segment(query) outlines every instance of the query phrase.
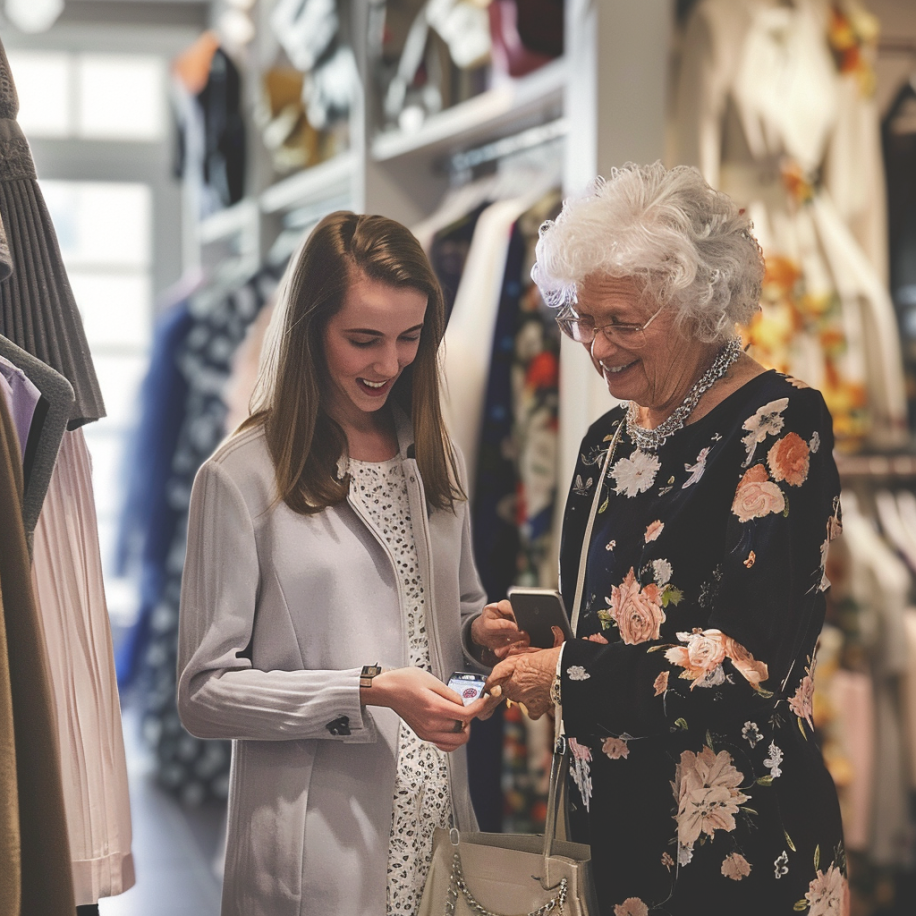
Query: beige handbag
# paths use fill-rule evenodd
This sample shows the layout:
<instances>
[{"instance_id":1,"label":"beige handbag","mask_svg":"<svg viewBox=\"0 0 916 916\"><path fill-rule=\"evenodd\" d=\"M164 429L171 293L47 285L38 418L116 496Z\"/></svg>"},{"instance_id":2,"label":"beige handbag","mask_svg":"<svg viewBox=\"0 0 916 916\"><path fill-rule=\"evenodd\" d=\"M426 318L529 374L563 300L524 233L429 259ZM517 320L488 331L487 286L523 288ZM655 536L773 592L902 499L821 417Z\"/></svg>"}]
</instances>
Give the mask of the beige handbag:
<instances>
[{"instance_id":1,"label":"beige handbag","mask_svg":"<svg viewBox=\"0 0 916 916\"><path fill-rule=\"evenodd\" d=\"M568 770L567 744L562 725L562 709L556 711L555 746L551 769L545 831L544 836L470 832L438 828L434 833L432 862L417 916L598 916L599 912L591 874L591 851L589 845L567 841L566 779ZM591 508L582 548L571 624L574 633L580 608L588 548L604 479L615 452L623 427L621 423L607 451Z\"/></svg>"},{"instance_id":2,"label":"beige handbag","mask_svg":"<svg viewBox=\"0 0 916 916\"><path fill-rule=\"evenodd\" d=\"M417 916L597 916L598 912L591 876L591 851L588 845L556 839L561 790L565 785L568 763L565 753L565 739L560 738L552 763L547 821L544 836L489 833L439 829L434 832L432 862Z\"/></svg>"},{"instance_id":3,"label":"beige handbag","mask_svg":"<svg viewBox=\"0 0 916 916\"><path fill-rule=\"evenodd\" d=\"M476 833L438 828L433 835L433 857L417 916L598 916L598 904L592 879L591 847L584 843L567 842L566 775L569 769L562 710L557 708L553 761L550 768L550 792L547 798L547 820L543 835L502 833ZM609 445L595 491L579 557L579 571L571 623L575 634L581 605L588 547L601 498L601 488L624 428L621 422Z\"/></svg>"}]
</instances>

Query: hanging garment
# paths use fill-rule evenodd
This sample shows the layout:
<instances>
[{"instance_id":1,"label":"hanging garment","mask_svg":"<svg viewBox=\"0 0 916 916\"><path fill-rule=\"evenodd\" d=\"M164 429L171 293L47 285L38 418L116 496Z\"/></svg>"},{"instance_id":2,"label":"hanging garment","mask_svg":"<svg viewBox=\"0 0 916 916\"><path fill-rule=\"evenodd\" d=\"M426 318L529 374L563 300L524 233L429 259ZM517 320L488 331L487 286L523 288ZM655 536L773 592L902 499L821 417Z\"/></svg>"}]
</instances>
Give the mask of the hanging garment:
<instances>
[{"instance_id":1,"label":"hanging garment","mask_svg":"<svg viewBox=\"0 0 916 916\"><path fill-rule=\"evenodd\" d=\"M304 74L313 69L318 59L322 56L338 33L340 22L335 0L279 0L270 14L270 24L277 41L282 45L293 65Z\"/></svg>"},{"instance_id":2,"label":"hanging garment","mask_svg":"<svg viewBox=\"0 0 916 916\"><path fill-rule=\"evenodd\" d=\"M492 56L494 71L515 78L526 75L561 55L563 51L564 23L564 0L525 0L494 0L489 5L490 31L493 45Z\"/></svg>"},{"instance_id":3,"label":"hanging garment","mask_svg":"<svg viewBox=\"0 0 916 916\"><path fill-rule=\"evenodd\" d=\"M874 529L873 523L861 513L851 495L843 492L844 536L850 548L850 592L858 607L862 646L866 654L867 672L871 678L874 704L874 735L875 745L873 779L869 793L868 856L876 865L893 867L905 864L906 839L909 829L907 810L908 782L905 765L899 699L899 684L909 665L904 617L911 577L904 564Z\"/></svg>"},{"instance_id":4,"label":"hanging garment","mask_svg":"<svg viewBox=\"0 0 916 916\"><path fill-rule=\"evenodd\" d=\"M904 436L906 412L898 333L889 299L880 278L842 217L843 208L856 212L858 204L836 204L820 176L843 115L845 78L838 68L828 44L829 10L825 0L800 0L792 5L771 4L762 0L700 0L688 20L678 81L672 157L678 163L698 165L708 181L748 209L768 263L762 298L763 309L746 332L760 361L788 371L821 389L831 411L839 441L853 447L867 438L874 444L897 444ZM835 180L832 190L849 183Z\"/></svg>"},{"instance_id":5,"label":"hanging garment","mask_svg":"<svg viewBox=\"0 0 916 916\"><path fill-rule=\"evenodd\" d=\"M8 278L12 272L12 262L4 225L0 218L0 283Z\"/></svg>"},{"instance_id":6,"label":"hanging garment","mask_svg":"<svg viewBox=\"0 0 916 916\"><path fill-rule=\"evenodd\" d=\"M103 583L89 453L81 429L66 433L34 535L33 587L44 627L57 713L57 723L76 904L96 904L100 898L117 895L134 885L134 866L131 851L131 824L126 762L109 622Z\"/></svg>"},{"instance_id":7,"label":"hanging garment","mask_svg":"<svg viewBox=\"0 0 916 916\"><path fill-rule=\"evenodd\" d=\"M224 389L224 398L227 408L225 427L227 433L233 432L250 414L251 399L256 387L265 337L274 309L275 301L272 300L262 308L254 323L250 326L242 343L236 352L231 362L231 373Z\"/></svg>"},{"instance_id":8,"label":"hanging garment","mask_svg":"<svg viewBox=\"0 0 916 916\"><path fill-rule=\"evenodd\" d=\"M907 744L909 766L908 770L909 786L911 790L916 790L916 667L912 663L904 677L903 686L903 696L904 730ZM909 607L905 613L905 623L908 654L910 659L916 659L916 609Z\"/></svg>"},{"instance_id":9,"label":"hanging garment","mask_svg":"<svg viewBox=\"0 0 916 916\"><path fill-rule=\"evenodd\" d=\"M890 288L903 340L903 357L909 397L910 426L916 426L916 75L900 87L883 121L882 128L888 207Z\"/></svg>"},{"instance_id":10,"label":"hanging garment","mask_svg":"<svg viewBox=\"0 0 916 916\"><path fill-rule=\"evenodd\" d=\"M0 334L0 355L25 373L42 395L30 428L23 464L24 488L22 515L27 542L31 550L32 536L54 468L59 448L74 402L73 388L62 375Z\"/></svg>"},{"instance_id":11,"label":"hanging garment","mask_svg":"<svg viewBox=\"0 0 916 916\"><path fill-rule=\"evenodd\" d=\"M62 374L73 387L75 398L68 421L68 428L72 429L106 415L82 322L63 263L55 231L36 178L35 168L27 142L17 122L18 99L6 56L0 43L0 213L7 236L14 267L12 275L0 285L0 333Z\"/></svg>"},{"instance_id":12,"label":"hanging garment","mask_svg":"<svg viewBox=\"0 0 916 916\"><path fill-rule=\"evenodd\" d=\"M203 289L191 302L192 325L173 357L187 387L182 422L169 463L166 493L169 509L176 519L168 520L172 535L164 547L158 596L149 618L149 637L137 675L144 690L144 733L155 749L157 777L162 784L192 804L210 798L225 799L228 791L230 748L226 741L202 741L189 735L182 726L175 706L178 618L180 592L185 553L189 500L195 473L216 448L225 434L226 408L222 393L231 369L231 359L260 310L273 293L277 280L266 270L232 292L225 292L215 301L213 292Z\"/></svg>"},{"instance_id":13,"label":"hanging garment","mask_svg":"<svg viewBox=\"0 0 916 916\"><path fill-rule=\"evenodd\" d=\"M7 395L7 404L16 433L20 449L20 456L23 466L24 488L26 485L25 454L33 422L36 422L36 414L41 398L41 393L21 370L0 355L0 380ZM41 425L39 419L36 425Z\"/></svg>"},{"instance_id":14,"label":"hanging garment","mask_svg":"<svg viewBox=\"0 0 916 916\"><path fill-rule=\"evenodd\" d=\"M72 916L75 910L66 819L61 779L61 762L49 668L42 625L34 600L25 535L21 520L21 476L15 432L4 399L0 397L0 516L4 523L3 548L0 552L0 585L6 630L7 660L12 700L13 735L6 731L2 747L9 749L12 737L18 807L18 826L20 857L21 913L45 916ZM6 779L11 770L3 768L0 779L5 785L4 794L9 797L10 784ZM15 895L15 878L0 889Z\"/></svg>"},{"instance_id":15,"label":"hanging garment","mask_svg":"<svg viewBox=\"0 0 916 916\"><path fill-rule=\"evenodd\" d=\"M465 456L468 467L469 498L474 498L479 443L485 392L501 287L512 228L518 217L536 203L545 193L542 186L516 198L496 202L483 211L479 216L441 349L444 382L443 414L452 437Z\"/></svg>"},{"instance_id":16,"label":"hanging garment","mask_svg":"<svg viewBox=\"0 0 916 916\"><path fill-rule=\"evenodd\" d=\"M0 587L0 912L18 915L20 910L22 864L20 846L18 784L16 762L13 705L10 676L10 659L2 587ZM0 400L4 399L0 389Z\"/></svg>"},{"instance_id":17,"label":"hanging garment","mask_svg":"<svg viewBox=\"0 0 916 916\"><path fill-rule=\"evenodd\" d=\"M443 291L446 309L446 319L450 318L471 245L475 229L480 215L491 205L492 201L484 201L433 235L429 249L429 258Z\"/></svg>"},{"instance_id":18,"label":"hanging garment","mask_svg":"<svg viewBox=\"0 0 916 916\"><path fill-rule=\"evenodd\" d=\"M162 594L169 551L184 517L170 490L172 463L185 419L189 382L176 361L195 322L185 301L162 316L155 331L148 370L140 390L138 423L125 450L125 487L116 548L116 569L119 575L135 574L139 584L140 603L136 621L124 636L116 659L119 686L122 690L131 685L140 667L148 644L150 621Z\"/></svg>"},{"instance_id":19,"label":"hanging garment","mask_svg":"<svg viewBox=\"0 0 916 916\"><path fill-rule=\"evenodd\" d=\"M188 88L197 84L186 74L182 59L176 62L175 78L173 82L173 111L176 121L176 148L175 174L185 180L196 198L196 207L201 219L237 202L243 198L246 167L246 133L241 111L242 88L240 71L222 48L212 48L209 39L203 44L199 41L190 51L200 47L201 60L209 59L206 82L200 90ZM200 67L200 59L194 65Z\"/></svg>"},{"instance_id":20,"label":"hanging garment","mask_svg":"<svg viewBox=\"0 0 916 916\"><path fill-rule=\"evenodd\" d=\"M887 288L888 260L887 201L881 139L880 113L875 96L876 78L874 69L878 51L879 21L857 0L833 0L828 15L828 42L839 74L837 115L824 158L823 181L840 217L871 266L883 287Z\"/></svg>"},{"instance_id":21,"label":"hanging garment","mask_svg":"<svg viewBox=\"0 0 916 916\"><path fill-rule=\"evenodd\" d=\"M840 789L841 806L843 813L844 840L848 849L867 854L871 837L876 746L875 737L875 715L873 683L871 677L863 673L841 669L837 671L829 685L830 695L839 713L851 770L848 784Z\"/></svg>"},{"instance_id":22,"label":"hanging garment","mask_svg":"<svg viewBox=\"0 0 916 916\"><path fill-rule=\"evenodd\" d=\"M547 586L556 582L555 553L551 557L546 578L541 578L544 571L542 551L549 542L557 477L557 399L559 336L553 313L545 307L530 276L538 228L543 221L556 215L560 205L560 193L552 192L519 217L511 231L493 335L483 407L476 476L477 486L473 501L475 560L489 600L500 600L512 584Z\"/></svg>"}]
</instances>

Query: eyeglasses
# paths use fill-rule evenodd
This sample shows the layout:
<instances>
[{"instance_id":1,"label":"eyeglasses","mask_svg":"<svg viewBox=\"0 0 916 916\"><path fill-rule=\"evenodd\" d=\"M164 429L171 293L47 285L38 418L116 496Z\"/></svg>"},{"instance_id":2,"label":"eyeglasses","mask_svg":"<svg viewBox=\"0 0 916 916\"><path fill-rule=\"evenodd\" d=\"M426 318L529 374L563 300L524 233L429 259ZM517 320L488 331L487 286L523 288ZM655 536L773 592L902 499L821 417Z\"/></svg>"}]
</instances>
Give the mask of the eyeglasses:
<instances>
[{"instance_id":1,"label":"eyeglasses","mask_svg":"<svg viewBox=\"0 0 916 916\"><path fill-rule=\"evenodd\" d=\"M614 323L599 327L595 327L593 319L589 317L579 317L572 308L568 308L556 317L556 321L561 331L576 342L588 345L593 344L597 334L601 333L607 342L629 349L639 349L647 344L645 332L651 324L664 308L662 305L649 319L644 325Z\"/></svg>"}]
</instances>

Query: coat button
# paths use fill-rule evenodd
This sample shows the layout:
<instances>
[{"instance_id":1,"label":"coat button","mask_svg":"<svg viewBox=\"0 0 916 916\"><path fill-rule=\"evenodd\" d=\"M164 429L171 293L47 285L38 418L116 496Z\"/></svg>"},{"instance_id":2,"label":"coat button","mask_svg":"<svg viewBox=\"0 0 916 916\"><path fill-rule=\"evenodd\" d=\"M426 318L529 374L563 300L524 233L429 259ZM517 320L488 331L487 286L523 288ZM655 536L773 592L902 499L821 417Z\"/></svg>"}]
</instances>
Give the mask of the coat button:
<instances>
[{"instance_id":1,"label":"coat button","mask_svg":"<svg viewBox=\"0 0 916 916\"><path fill-rule=\"evenodd\" d=\"M328 723L325 727L333 736L348 736L352 733L349 727L349 718L344 715Z\"/></svg>"}]
</instances>

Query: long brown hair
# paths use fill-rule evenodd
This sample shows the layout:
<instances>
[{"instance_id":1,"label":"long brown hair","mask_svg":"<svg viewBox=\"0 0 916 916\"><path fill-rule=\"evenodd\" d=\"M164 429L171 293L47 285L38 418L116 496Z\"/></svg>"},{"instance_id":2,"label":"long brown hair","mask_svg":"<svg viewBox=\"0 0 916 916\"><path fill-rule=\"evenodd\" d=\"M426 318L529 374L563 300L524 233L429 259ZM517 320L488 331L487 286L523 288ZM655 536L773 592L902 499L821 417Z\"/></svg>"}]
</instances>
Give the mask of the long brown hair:
<instances>
[{"instance_id":1,"label":"long brown hair","mask_svg":"<svg viewBox=\"0 0 916 916\"><path fill-rule=\"evenodd\" d=\"M429 505L440 509L453 508L455 500L466 498L459 484L455 456L446 433L440 407L438 349L446 325L443 294L424 250L406 227L385 217L337 210L318 222L288 272L282 319L253 399L253 414L242 428L263 424L276 475L279 498L297 513L312 514L346 499L350 479L337 477L338 459L348 451L345 431L327 414L324 333L329 320L340 310L353 280L360 275L395 287L416 289L429 300L415 360L403 372L389 395L412 417L417 460Z\"/></svg>"}]
</instances>

